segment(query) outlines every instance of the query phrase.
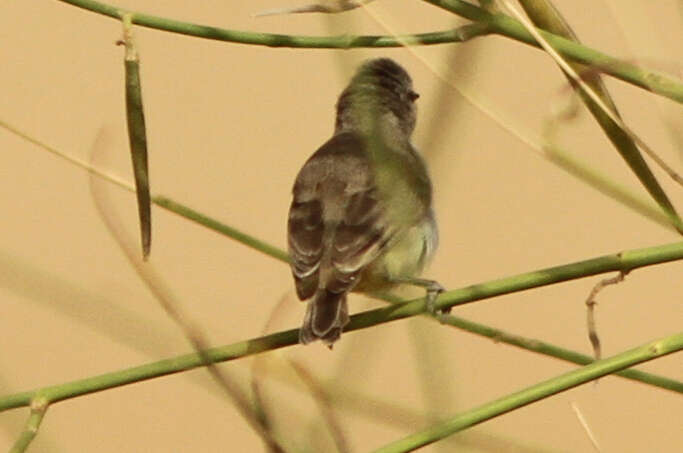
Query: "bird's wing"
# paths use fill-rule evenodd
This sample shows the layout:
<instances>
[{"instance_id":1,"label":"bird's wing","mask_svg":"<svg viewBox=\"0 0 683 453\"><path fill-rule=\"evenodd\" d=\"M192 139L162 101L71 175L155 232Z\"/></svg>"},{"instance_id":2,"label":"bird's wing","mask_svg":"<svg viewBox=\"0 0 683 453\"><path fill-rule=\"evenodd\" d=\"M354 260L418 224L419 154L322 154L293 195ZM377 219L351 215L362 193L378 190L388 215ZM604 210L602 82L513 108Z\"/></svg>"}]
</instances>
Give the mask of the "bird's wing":
<instances>
[{"instance_id":1,"label":"bird's wing","mask_svg":"<svg viewBox=\"0 0 683 453\"><path fill-rule=\"evenodd\" d=\"M356 283L357 276L367 264L373 261L382 251L393 234L383 223L383 205L374 181L368 156L365 151L366 141L353 134L339 134L326 143L312 156L299 173L294 188L294 198L290 209L288 227L288 240L292 271L295 279L298 297L303 300L311 297L319 287L339 293L351 290Z\"/></svg>"},{"instance_id":2,"label":"bird's wing","mask_svg":"<svg viewBox=\"0 0 683 453\"><path fill-rule=\"evenodd\" d=\"M291 268L295 281L298 297L302 300L310 298L315 292L318 286L319 278L319 271L323 250L324 221L322 214L322 205L321 200L316 198L308 200L304 199L299 199L295 196L290 208L288 223L288 244Z\"/></svg>"},{"instance_id":3,"label":"bird's wing","mask_svg":"<svg viewBox=\"0 0 683 453\"><path fill-rule=\"evenodd\" d=\"M386 223L382 201L376 186L372 186L365 190L357 192L349 197L344 214L335 231L331 256L332 267L334 271L327 284L330 289L338 291L348 291L355 285L359 274L367 265L371 263L383 252L393 235L393 231Z\"/></svg>"}]
</instances>

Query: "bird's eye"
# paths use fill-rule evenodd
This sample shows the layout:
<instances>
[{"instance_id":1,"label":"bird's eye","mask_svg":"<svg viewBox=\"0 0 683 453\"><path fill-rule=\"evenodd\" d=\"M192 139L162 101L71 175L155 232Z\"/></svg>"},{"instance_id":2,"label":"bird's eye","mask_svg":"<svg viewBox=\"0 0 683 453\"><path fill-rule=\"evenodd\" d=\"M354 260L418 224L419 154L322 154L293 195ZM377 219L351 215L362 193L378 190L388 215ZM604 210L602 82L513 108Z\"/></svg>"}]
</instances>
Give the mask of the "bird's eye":
<instances>
[{"instance_id":1,"label":"bird's eye","mask_svg":"<svg viewBox=\"0 0 683 453\"><path fill-rule=\"evenodd\" d=\"M413 91L409 91L408 94L408 99L412 102L413 102L419 98L419 94Z\"/></svg>"}]
</instances>

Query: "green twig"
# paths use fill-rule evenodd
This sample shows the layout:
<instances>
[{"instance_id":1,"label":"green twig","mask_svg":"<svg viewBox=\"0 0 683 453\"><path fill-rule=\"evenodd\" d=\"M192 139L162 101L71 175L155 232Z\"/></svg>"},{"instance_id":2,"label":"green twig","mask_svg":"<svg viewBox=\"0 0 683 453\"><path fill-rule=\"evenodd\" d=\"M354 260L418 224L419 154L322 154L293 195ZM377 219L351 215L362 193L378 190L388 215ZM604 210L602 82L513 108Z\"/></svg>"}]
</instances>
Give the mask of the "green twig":
<instances>
[{"instance_id":1,"label":"green twig","mask_svg":"<svg viewBox=\"0 0 683 453\"><path fill-rule=\"evenodd\" d=\"M24 453L26 450L37 434L38 430L46 412L48 407L48 401L44 398L40 396L37 396L30 401L30 413L26 423L24 429L15 443L9 451L11 453Z\"/></svg>"},{"instance_id":2,"label":"green twig","mask_svg":"<svg viewBox=\"0 0 683 453\"><path fill-rule=\"evenodd\" d=\"M408 452L437 441L453 434L498 416L598 378L635 365L682 350L683 346L683 331L646 344L603 360L598 361L579 369L558 376L488 403L460 414L445 422L409 436L376 450L375 453L395 453Z\"/></svg>"},{"instance_id":3,"label":"green twig","mask_svg":"<svg viewBox=\"0 0 683 453\"><path fill-rule=\"evenodd\" d=\"M591 74L591 68L577 63L558 61L560 68L606 135L645 188L668 216L679 231L683 234L683 224L669 198L650 169L639 150L631 131L622 121L616 106L599 74ZM558 10L547 0L521 0L520 3L534 25L579 43L578 38ZM679 176L651 150L645 145L645 150L654 155L656 162L666 170L673 178ZM529 32L533 34L536 30L528 23ZM566 64L571 71L564 70L561 64ZM536 35L540 42L543 39ZM581 76L580 80L575 76Z\"/></svg>"},{"instance_id":4,"label":"green twig","mask_svg":"<svg viewBox=\"0 0 683 453\"><path fill-rule=\"evenodd\" d=\"M651 265L683 259L683 241L649 248L632 250L560 266L552 267L442 293L436 301L436 308L441 309L551 284L614 271L626 271ZM188 354L182 356L67 383L7 396L0 398L0 411L28 405L33 397L39 393L51 403L91 393L180 372L199 367L205 362L199 354ZM293 329L225 346L206 350L204 358L212 363L226 361L298 344L298 329ZM422 314L427 310L424 297L398 305L367 311L354 315L345 330L352 331Z\"/></svg>"},{"instance_id":5,"label":"green twig","mask_svg":"<svg viewBox=\"0 0 683 453\"><path fill-rule=\"evenodd\" d=\"M259 239L235 228L222 223L176 201L170 199L164 196L154 196L152 202L156 205L217 232L233 239L264 254L284 262L289 262L288 253Z\"/></svg>"},{"instance_id":6,"label":"green twig","mask_svg":"<svg viewBox=\"0 0 683 453\"><path fill-rule=\"evenodd\" d=\"M203 38L238 43L273 47L312 48L401 47L408 43L415 45L429 45L458 42L462 42L464 38L472 38L472 33L462 34L459 29L403 36L345 36L327 37L299 36L239 31L189 23L141 13L133 12L132 23L145 27ZM683 83L671 76L646 70L639 67L548 32L541 33L565 58L588 65L614 77L674 100L683 103ZM474 5L458 0L423 0L473 21L486 23L487 27L479 29L480 33L487 34L491 31L504 36L538 47L538 43L519 22L505 15L499 14L493 15ZM110 17L119 19L121 12L118 7L91 0L58 0L65 3Z\"/></svg>"},{"instance_id":7,"label":"green twig","mask_svg":"<svg viewBox=\"0 0 683 453\"><path fill-rule=\"evenodd\" d=\"M484 34L488 34L486 27L455 29L435 32L397 36L367 35L363 36L302 36L242 31L190 23L132 11L132 20L134 24L144 27L207 39L243 44L273 47L300 48L337 48L341 49L363 47L383 48L388 47L403 47L407 41L414 45L430 45L459 42ZM91 0L57 0L71 5L119 20L123 10L115 6Z\"/></svg>"},{"instance_id":8,"label":"green twig","mask_svg":"<svg viewBox=\"0 0 683 453\"><path fill-rule=\"evenodd\" d=\"M131 266L145 284L167 314L177 325L201 359L202 364L248 424L261 438L269 453L284 453L285 449L269 429L261 424L261 419L255 414L251 400L247 394L241 389L230 375L206 357L205 350L209 348L209 342L201 328L192 322L171 290L151 266L145 264L139 259L126 234L118 216L111 210L111 203L95 175L91 174L89 179L91 192L96 209L110 233L128 260ZM96 146L95 152L99 151Z\"/></svg>"},{"instance_id":9,"label":"green twig","mask_svg":"<svg viewBox=\"0 0 683 453\"><path fill-rule=\"evenodd\" d=\"M637 213L663 227L675 232L679 230L672 221L672 217L663 211L660 207L649 200L639 196L627 187L616 182L607 175L585 164L576 157L560 148L548 140L544 146L548 160L579 180ZM547 134L548 139L552 138Z\"/></svg>"},{"instance_id":10,"label":"green twig","mask_svg":"<svg viewBox=\"0 0 683 453\"><path fill-rule=\"evenodd\" d=\"M162 196L157 196L151 201L159 206L235 240L272 257L284 262L288 261L286 252L254 237L209 217L177 202ZM526 349L580 364L587 364L592 360L590 357L534 340L510 334L500 330L454 317L445 317L444 322L473 333L485 336ZM27 134L0 120L1 126L34 144L90 172L98 175L126 190L134 192L134 188L128 183L105 173L85 162L81 161L32 138ZM637 267L656 263L656 256L661 256L662 262L683 258L683 246L678 243L651 249L627 252L631 260L624 263L624 268L629 267L629 262ZM628 370L620 373L620 375L683 393L683 384L669 379L634 370ZM591 260L594 274L618 270L619 254ZM579 263L559 268L548 269L537 273L552 271L559 272L554 278L580 278L568 272ZM513 282L521 277L512 277L503 281L493 282L481 285L484 294L491 288L505 286L505 281ZM653 210L652 217L663 225L667 224L665 216L659 214L661 218L657 217L658 212ZM405 302L393 297L381 297L385 300L401 303Z\"/></svg>"},{"instance_id":11,"label":"green twig","mask_svg":"<svg viewBox=\"0 0 683 453\"><path fill-rule=\"evenodd\" d=\"M647 70L627 62L608 55L552 33L540 30L540 33L562 56L575 62L582 63L607 74L683 104L683 82L672 76ZM483 22L488 24L492 32L540 48L541 46L520 22L504 14L492 14L481 8L461 0L422 0L433 5L449 11L464 18L477 22Z\"/></svg>"},{"instance_id":12,"label":"green twig","mask_svg":"<svg viewBox=\"0 0 683 453\"><path fill-rule=\"evenodd\" d=\"M288 256L286 252L242 231L211 218L165 196L156 195L151 198L152 203L233 239L262 253L284 262L288 262ZM125 190L135 193L135 188L128 182L105 172L80 159L73 157L62 151L54 148L34 138L27 133L0 119L0 127L4 128L12 133L50 153L99 177Z\"/></svg>"},{"instance_id":13,"label":"green twig","mask_svg":"<svg viewBox=\"0 0 683 453\"><path fill-rule=\"evenodd\" d=\"M526 350L580 365L586 365L594 362L596 358L586 355L539 340L510 333L506 331L481 324L452 315L441 314L436 318L430 315L426 316L443 324L451 326L461 330L491 339L498 343L503 343ZM622 377L683 394L683 382L654 374L632 369L629 369L614 373ZM380 299L395 304L402 304L406 302L392 294L375 295Z\"/></svg>"},{"instance_id":14,"label":"green twig","mask_svg":"<svg viewBox=\"0 0 683 453\"><path fill-rule=\"evenodd\" d=\"M438 320L443 323L481 336L490 338L498 342L507 344L569 362L581 365L587 365L596 361L592 357L542 341L512 334L507 332L451 315L443 315ZM619 376L683 394L683 382L634 369L627 369L614 373Z\"/></svg>"}]
</instances>

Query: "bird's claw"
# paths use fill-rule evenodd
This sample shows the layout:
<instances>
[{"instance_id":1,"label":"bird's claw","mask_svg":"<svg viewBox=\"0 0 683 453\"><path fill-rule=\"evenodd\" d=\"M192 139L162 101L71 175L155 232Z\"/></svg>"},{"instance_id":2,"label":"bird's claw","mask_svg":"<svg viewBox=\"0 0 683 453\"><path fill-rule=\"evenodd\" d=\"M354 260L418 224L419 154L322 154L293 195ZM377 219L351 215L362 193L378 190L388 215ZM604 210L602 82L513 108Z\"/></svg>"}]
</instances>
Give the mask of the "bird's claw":
<instances>
[{"instance_id":1,"label":"bird's claw","mask_svg":"<svg viewBox=\"0 0 683 453\"><path fill-rule=\"evenodd\" d=\"M436 301L439 295L446 290L438 283L434 281L427 287L426 306L428 312L434 317L439 318L442 314L446 314L450 313L451 308L447 307L442 309L437 309L436 305Z\"/></svg>"}]
</instances>

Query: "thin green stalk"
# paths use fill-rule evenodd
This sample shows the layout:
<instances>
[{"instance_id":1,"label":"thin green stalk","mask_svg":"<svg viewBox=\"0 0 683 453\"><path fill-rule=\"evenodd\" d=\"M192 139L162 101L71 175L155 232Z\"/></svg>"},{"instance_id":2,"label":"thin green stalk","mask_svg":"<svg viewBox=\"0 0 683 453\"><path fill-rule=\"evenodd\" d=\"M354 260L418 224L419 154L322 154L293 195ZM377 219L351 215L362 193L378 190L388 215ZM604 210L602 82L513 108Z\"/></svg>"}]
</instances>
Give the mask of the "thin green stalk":
<instances>
[{"instance_id":1,"label":"thin green stalk","mask_svg":"<svg viewBox=\"0 0 683 453\"><path fill-rule=\"evenodd\" d=\"M284 262L288 261L286 252L265 242L198 212L177 202L162 196L155 196L152 201L159 206L235 240L272 257ZM458 318L447 317L446 322L460 328L477 334L486 336L527 349L546 354L576 363L584 364L589 357L558 348L555 353L552 346L535 340L523 339L483 325L478 325ZM82 161L71 157L64 153L36 140L6 123L0 121L1 126L36 145L115 184L122 188L133 192L134 188L128 183L106 174ZM629 377L676 391L681 391L681 383L652 375L648 377L646 373L629 370L621 374L625 377ZM613 270L619 270L614 260L607 260L603 257L593 264L598 266L597 273ZM662 249L664 261L681 258L676 250L677 244L672 244ZM655 264L650 257L638 258L644 253L635 253L633 264L642 265ZM651 211L651 217L662 224L667 225L666 218L656 211ZM398 303L404 303L398 299L384 297L384 299ZM519 277L513 277L508 281L513 281ZM629 263L625 262L623 266L628 267ZM638 375L644 379L638 379Z\"/></svg>"},{"instance_id":2,"label":"thin green stalk","mask_svg":"<svg viewBox=\"0 0 683 453\"><path fill-rule=\"evenodd\" d=\"M566 77L613 145L643 185L653 198L669 216L680 232L683 233L683 224L669 198L644 159L629 131L625 129L617 108L607 89L599 75L591 76L591 69L581 64L568 62L569 67L575 72L571 74L561 68ZM547 0L521 0L520 4L535 26L539 27L576 42L580 42L574 32L559 11ZM600 103L593 99L587 88L602 102ZM583 78L580 80L575 79L575 74ZM530 27L530 32L535 31Z\"/></svg>"},{"instance_id":3,"label":"thin green stalk","mask_svg":"<svg viewBox=\"0 0 683 453\"><path fill-rule=\"evenodd\" d=\"M549 160L601 192L662 226L673 229L668 217L645 201L630 193L627 189L616 184L606 176L597 172L556 147L548 146L546 149ZM257 238L235 228L222 223L178 202L161 195L157 195L152 198L152 203L233 239L245 245L283 262L288 262L288 256L286 252ZM73 157L42 142L37 140L14 126L0 119L0 126L14 134L46 151L106 180L125 190L135 193L135 188L128 182L105 172L77 158ZM552 141L553 128L549 126L547 131L548 141Z\"/></svg>"},{"instance_id":4,"label":"thin green stalk","mask_svg":"<svg viewBox=\"0 0 683 453\"><path fill-rule=\"evenodd\" d=\"M403 36L347 36L325 37L299 36L239 31L189 23L131 11L133 23L145 27L203 38L246 44L274 47L303 48L340 48L344 49L360 47L401 47L408 43L415 45L430 45L463 41L472 37L472 33L460 33L460 29ZM614 77L674 100L683 104L683 83L671 76L650 71L550 33L542 32L543 36L566 58L588 65ZM489 25L492 32L538 47L538 43L519 22L505 15L499 14L493 15L474 5L458 0L423 0L476 22L483 22L488 25L473 34L489 34ZM58 0L65 3L113 18L119 19L122 11L114 6L91 0Z\"/></svg>"},{"instance_id":5,"label":"thin green stalk","mask_svg":"<svg viewBox=\"0 0 683 453\"><path fill-rule=\"evenodd\" d=\"M144 365L71 382L16 394L0 398L0 411L28 405L32 399L38 395L45 398L50 403L196 368L204 364L206 359L212 363L234 360L243 357L298 344L298 329L293 329L221 347L208 349L203 357L198 354L189 354ZM441 294L436 303L436 307L441 309L560 282L613 271L627 271L646 266L683 259L683 242L640 249L636 249L569 264L535 271L466 287ZM424 297L404 304L366 311L353 316L345 331L352 331L422 314L427 310Z\"/></svg>"},{"instance_id":6,"label":"thin green stalk","mask_svg":"<svg viewBox=\"0 0 683 453\"><path fill-rule=\"evenodd\" d=\"M672 218L654 203L634 193L627 187L622 185L611 179L606 174L588 166L571 154L556 146L549 140L544 147L545 155L549 161L555 164L560 168L601 193L609 197L648 219L669 230L676 232L676 227L672 222Z\"/></svg>"},{"instance_id":7,"label":"thin green stalk","mask_svg":"<svg viewBox=\"0 0 683 453\"><path fill-rule=\"evenodd\" d=\"M185 218L231 238L247 246L278 260L285 262L289 262L288 253L257 238L232 227L222 223L176 201L170 199L164 196L154 196L151 201L156 205Z\"/></svg>"},{"instance_id":8,"label":"thin green stalk","mask_svg":"<svg viewBox=\"0 0 683 453\"><path fill-rule=\"evenodd\" d=\"M576 370L569 372L498 399L458 415L445 422L409 436L378 449L373 453L399 453L412 451L463 430L506 413L617 371L679 351L683 349L683 331L643 345L603 360L598 361Z\"/></svg>"},{"instance_id":9,"label":"thin green stalk","mask_svg":"<svg viewBox=\"0 0 683 453\"><path fill-rule=\"evenodd\" d=\"M178 202L161 195L156 195L151 198L152 203L233 239L245 245L283 262L288 262L288 256L286 252L242 231L224 224L192 209ZM127 191L135 193L136 189L127 181L109 174L80 159L73 157L38 140L26 133L0 119L0 126L14 134L48 152L113 184Z\"/></svg>"},{"instance_id":10,"label":"thin green stalk","mask_svg":"<svg viewBox=\"0 0 683 453\"><path fill-rule=\"evenodd\" d=\"M23 430L15 443L9 451L11 453L24 453L35 437L41 424L48 407L48 403L44 398L37 397L32 400L30 406L31 406L30 413Z\"/></svg>"},{"instance_id":11,"label":"thin green stalk","mask_svg":"<svg viewBox=\"0 0 683 453\"><path fill-rule=\"evenodd\" d=\"M588 365L596 360L592 357L539 340L516 335L507 332L451 315L444 315L439 318L440 322L474 334L490 338L498 342L507 344L569 362L581 365ZM634 369L627 369L614 373L619 376L683 394L683 382Z\"/></svg>"},{"instance_id":12,"label":"thin green stalk","mask_svg":"<svg viewBox=\"0 0 683 453\"><path fill-rule=\"evenodd\" d=\"M192 323L172 291L155 271L153 267L143 265L126 234L118 216L110 210L111 203L108 199L102 185L92 173L89 178L92 197L97 211L112 236L128 260L130 264L167 314L178 326L194 350L201 358L202 364L214 380L254 431L259 435L270 453L285 453L285 449L269 429L261 423L261 419L256 415L249 395L243 391L226 371L218 367L206 357L205 351L209 348L209 342L200 327Z\"/></svg>"},{"instance_id":13,"label":"thin green stalk","mask_svg":"<svg viewBox=\"0 0 683 453\"><path fill-rule=\"evenodd\" d=\"M452 315L439 315L438 318L431 317L441 323L481 336L491 339L498 343L503 343L526 350L580 365L586 365L594 362L595 358L575 351L560 347L544 341L518 335ZM619 376L683 394L683 382L654 374L632 369L627 369L614 374ZM402 304L406 302L392 294L383 294L376 297L394 304Z\"/></svg>"},{"instance_id":14,"label":"thin green stalk","mask_svg":"<svg viewBox=\"0 0 683 453\"><path fill-rule=\"evenodd\" d=\"M431 45L458 42L489 33L485 28L471 28L446 30L442 31L398 36L367 35L363 36L302 36L241 31L190 23L137 12L130 12L133 17L133 23L139 26L207 39L244 44L274 47L301 48L336 48L343 49L361 47L403 47L407 41L415 45ZM57 0L62 2L112 18L119 19L123 12L121 8L101 2L90 0Z\"/></svg>"},{"instance_id":15,"label":"thin green stalk","mask_svg":"<svg viewBox=\"0 0 683 453\"><path fill-rule=\"evenodd\" d=\"M582 63L617 78L683 104L683 82L669 75L651 71L613 57L552 33L540 30L540 33L562 56L575 62ZM520 22L504 14L492 14L481 8L461 0L422 0L428 3L470 20L488 24L492 32L540 48L541 46Z\"/></svg>"}]
</instances>

